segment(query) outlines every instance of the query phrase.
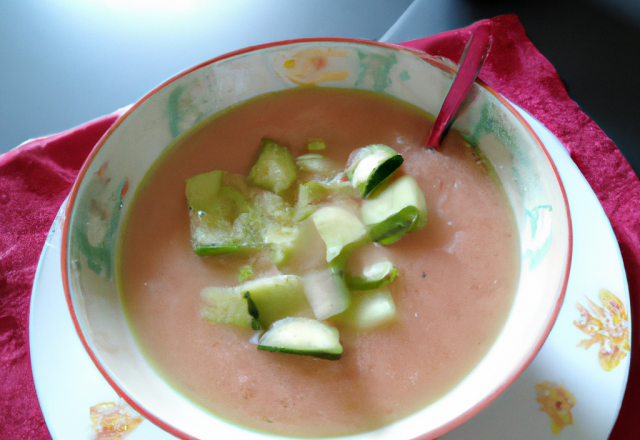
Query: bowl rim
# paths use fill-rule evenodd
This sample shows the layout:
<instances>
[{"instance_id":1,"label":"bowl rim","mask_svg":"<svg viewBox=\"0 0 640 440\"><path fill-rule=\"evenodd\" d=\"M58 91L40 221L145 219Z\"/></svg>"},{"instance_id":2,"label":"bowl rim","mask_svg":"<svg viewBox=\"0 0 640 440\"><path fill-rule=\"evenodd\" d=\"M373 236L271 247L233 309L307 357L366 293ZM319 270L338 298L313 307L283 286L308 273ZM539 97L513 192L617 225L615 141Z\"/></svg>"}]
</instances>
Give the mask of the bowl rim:
<instances>
[{"instance_id":1,"label":"bowl rim","mask_svg":"<svg viewBox=\"0 0 640 440\"><path fill-rule=\"evenodd\" d=\"M334 37L320 37L284 40L247 47L218 56L181 71L154 88L127 109L103 135L83 163L70 192L65 210L62 231L61 270L66 302L75 328L81 342L90 358L101 374L120 397L145 418L177 438L184 440L198 440L154 415L122 389L103 367L87 341L83 332L72 302L68 268L69 264L68 243L70 232L70 221L80 186L97 154L115 130L122 124L124 120L153 95L175 81L195 71L212 64L235 56L270 48L295 44L312 43L348 43L383 47L409 53L454 76L457 71L446 58L433 56L419 50L394 44L358 39ZM573 251L573 231L570 208L564 185L554 162L540 138L522 116L509 101L478 77L475 82L492 95L518 120L542 150L551 166L563 198L567 224L567 239L568 249L560 292L542 334L535 346L516 369L490 394L467 410L436 429L418 436L413 440L426 440L438 437L461 425L483 410L516 380L533 360L546 340L555 323L566 294ZM126 194L129 185L125 185L122 195Z\"/></svg>"}]
</instances>

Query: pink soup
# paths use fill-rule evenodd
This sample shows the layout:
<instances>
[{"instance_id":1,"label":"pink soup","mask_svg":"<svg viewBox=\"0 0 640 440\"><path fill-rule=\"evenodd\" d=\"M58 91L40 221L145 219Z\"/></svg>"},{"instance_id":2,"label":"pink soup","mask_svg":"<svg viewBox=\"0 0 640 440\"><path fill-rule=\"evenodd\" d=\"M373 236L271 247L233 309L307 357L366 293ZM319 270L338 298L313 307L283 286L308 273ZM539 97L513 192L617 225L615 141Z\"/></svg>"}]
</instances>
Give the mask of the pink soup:
<instances>
[{"instance_id":1,"label":"pink soup","mask_svg":"<svg viewBox=\"0 0 640 440\"><path fill-rule=\"evenodd\" d=\"M182 394L221 418L253 429L290 436L317 437L354 434L379 428L420 410L448 392L476 366L495 341L506 320L516 289L520 265L516 225L506 195L483 161L458 133L451 131L438 151L426 151L422 145L433 118L416 108L389 97L371 92L312 87L300 87L251 99L204 121L179 138L148 174L137 193L127 224L119 267L122 300L134 334L143 353L160 374ZM201 316L201 289L210 286L237 286L239 269L255 260L253 255L198 257L192 249L184 179L217 169L248 175L264 136L288 148L295 157L307 153L307 139L322 137L328 146L322 153L345 165L352 150L371 144L387 144L404 156L403 171L416 179L425 196L428 209L428 226L386 247L389 258L400 270L397 279L388 286L400 315L396 323L378 330L356 331L335 322L345 354L337 361L260 351L249 340L254 331L233 326L208 324ZM254 269L255 278L276 271L266 263Z\"/></svg>"}]
</instances>

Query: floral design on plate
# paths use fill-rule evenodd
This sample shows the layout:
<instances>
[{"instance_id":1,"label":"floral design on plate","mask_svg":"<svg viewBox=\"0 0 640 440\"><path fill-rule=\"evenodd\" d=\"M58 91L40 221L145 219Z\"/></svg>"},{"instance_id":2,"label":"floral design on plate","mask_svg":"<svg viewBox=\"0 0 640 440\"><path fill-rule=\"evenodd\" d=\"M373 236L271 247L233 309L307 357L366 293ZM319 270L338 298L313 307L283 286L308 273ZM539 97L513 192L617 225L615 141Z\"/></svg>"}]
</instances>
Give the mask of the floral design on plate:
<instances>
[{"instance_id":1,"label":"floral design on plate","mask_svg":"<svg viewBox=\"0 0 640 440\"><path fill-rule=\"evenodd\" d=\"M558 434L567 426L573 424L573 417L570 410L576 405L576 397L569 391L565 389L563 384L559 384L552 381L545 381L540 383L536 384L536 392L537 396L536 400L540 405L540 410L546 413L550 418L550 426L553 433Z\"/></svg>"},{"instance_id":2,"label":"floral design on plate","mask_svg":"<svg viewBox=\"0 0 640 440\"><path fill-rule=\"evenodd\" d=\"M90 408L90 416L93 430L95 434L92 440L120 440L127 435L141 423L144 419L122 399L118 403L112 402L106 402L100 403Z\"/></svg>"},{"instance_id":3,"label":"floral design on plate","mask_svg":"<svg viewBox=\"0 0 640 440\"><path fill-rule=\"evenodd\" d=\"M281 72L287 79L295 84L301 85L308 84L317 84L323 82L345 80L349 75L348 70L330 70L331 58L347 58L348 54L344 49L316 47L300 51L287 58L283 63Z\"/></svg>"},{"instance_id":4,"label":"floral design on plate","mask_svg":"<svg viewBox=\"0 0 640 440\"><path fill-rule=\"evenodd\" d=\"M598 355L600 364L605 371L612 371L626 357L630 349L628 315L623 303L618 297L603 288L598 295L603 307L598 306L588 298L586 298L592 311L593 315L579 303L575 303L581 314L581 319L573 322L577 327L592 338L581 341L578 345L588 349L594 344L599 343L600 347Z\"/></svg>"}]
</instances>

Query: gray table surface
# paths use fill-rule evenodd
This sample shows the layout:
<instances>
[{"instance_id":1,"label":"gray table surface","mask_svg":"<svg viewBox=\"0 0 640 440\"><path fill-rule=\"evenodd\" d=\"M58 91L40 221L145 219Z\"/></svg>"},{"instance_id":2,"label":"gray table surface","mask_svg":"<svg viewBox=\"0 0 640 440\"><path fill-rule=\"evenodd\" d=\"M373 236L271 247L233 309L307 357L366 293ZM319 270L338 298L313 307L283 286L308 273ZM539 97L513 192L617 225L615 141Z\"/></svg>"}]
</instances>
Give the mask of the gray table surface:
<instances>
[{"instance_id":1,"label":"gray table surface","mask_svg":"<svg viewBox=\"0 0 640 440\"><path fill-rule=\"evenodd\" d=\"M640 172L640 76L640 0L492 0L211 0L0 0L0 154L29 139L65 130L134 102L164 80L193 65L221 54L252 45L292 38L334 36L400 42L467 25L477 20L507 13L517 13L535 46L556 66L573 97L616 143L636 171Z\"/></svg>"}]
</instances>

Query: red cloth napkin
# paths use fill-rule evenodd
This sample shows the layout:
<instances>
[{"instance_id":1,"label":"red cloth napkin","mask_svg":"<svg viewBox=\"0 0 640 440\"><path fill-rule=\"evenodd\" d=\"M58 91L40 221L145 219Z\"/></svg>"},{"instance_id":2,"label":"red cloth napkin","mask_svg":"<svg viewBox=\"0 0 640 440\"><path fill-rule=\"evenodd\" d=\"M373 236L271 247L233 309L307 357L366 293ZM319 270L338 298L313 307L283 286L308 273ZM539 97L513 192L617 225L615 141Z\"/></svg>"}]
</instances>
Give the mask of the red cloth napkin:
<instances>
[{"instance_id":1,"label":"red cloth napkin","mask_svg":"<svg viewBox=\"0 0 640 440\"><path fill-rule=\"evenodd\" d=\"M37 399L31 371L28 340L28 323L30 294L37 263L49 229L59 207L68 193L82 164L92 148L118 117L117 113L85 124L64 133L31 141L12 151L0 156L0 300L0 439L50 439ZM555 69L532 45L516 16L509 15L487 20L493 31L493 44L480 76L485 82L538 119L559 138L594 190L611 222L619 242L628 278L632 302L631 314L637 318L640 306L640 182L615 145L568 95ZM622 408L610 440L638 439L640 424L634 416L634 409L640 407L640 329L636 324L632 338L631 372ZM406 43L403 45L458 61L464 45L477 23L469 27Z\"/></svg>"}]
</instances>

